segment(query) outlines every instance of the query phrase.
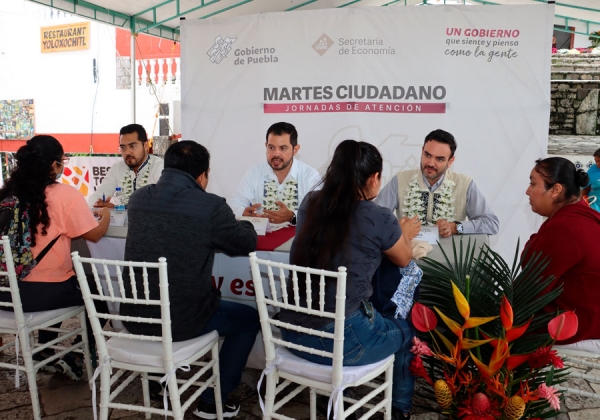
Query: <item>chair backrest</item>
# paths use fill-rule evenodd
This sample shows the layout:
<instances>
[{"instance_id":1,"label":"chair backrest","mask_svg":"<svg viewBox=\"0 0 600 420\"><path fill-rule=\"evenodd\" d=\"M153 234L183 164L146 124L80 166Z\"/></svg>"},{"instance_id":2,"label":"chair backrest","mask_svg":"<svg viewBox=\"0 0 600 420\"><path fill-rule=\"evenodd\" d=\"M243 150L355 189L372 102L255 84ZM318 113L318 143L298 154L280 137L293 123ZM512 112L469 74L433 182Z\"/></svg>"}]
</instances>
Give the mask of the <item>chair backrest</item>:
<instances>
[{"instance_id":1,"label":"chair backrest","mask_svg":"<svg viewBox=\"0 0 600 420\"><path fill-rule=\"evenodd\" d=\"M96 341L100 363L108 355L106 340L111 337L119 337L132 340L149 341L162 341L165 368L169 369L173 368L172 341L167 266L166 258L162 257L156 262L137 262L114 260L108 260L80 257L78 252L73 252L72 257L74 266L81 289L84 301ZM144 305L148 307L160 307L160 318L130 316L97 312L94 301L114 302L120 304L129 304ZM137 322L143 324L162 325L162 336L153 336L138 334L133 334L127 331L117 332L104 330L99 319L126 322ZM157 269L160 295L160 299L152 299L150 295L149 273ZM89 266L97 292L93 293L89 286L84 265ZM126 290L130 290L131 297L126 297ZM116 274L111 277L111 272Z\"/></svg>"},{"instance_id":2,"label":"chair backrest","mask_svg":"<svg viewBox=\"0 0 600 420\"><path fill-rule=\"evenodd\" d=\"M256 253L250 253L250 262L257 304L265 346L266 362L267 367L271 365L276 357L276 346L281 346L302 351L332 359L333 375L333 385L337 387L341 383L342 375L346 288L346 267L339 267L338 272L301 267L257 258ZM273 336L272 327L282 328L333 340L333 353L314 349L288 342L277 336ZM275 315L282 309L323 318L335 322L334 332L330 333L283 322ZM326 310L325 305L326 282L336 282L335 310L331 311ZM317 300L312 300L315 293L319 296ZM304 296L303 289L306 291L306 300ZM265 294L265 287L269 289Z\"/></svg>"},{"instance_id":3,"label":"chair backrest","mask_svg":"<svg viewBox=\"0 0 600 420\"><path fill-rule=\"evenodd\" d=\"M6 264L6 271L0 271L0 292L6 293L10 293L12 298L11 301L0 301L0 306L10 308L14 311L15 319L17 323L17 327L20 328L25 324L25 320L22 308L22 304L19 292L19 286L14 264L12 251L11 249L9 237L5 235L1 238L0 242L3 252L2 262Z\"/></svg>"}]
</instances>

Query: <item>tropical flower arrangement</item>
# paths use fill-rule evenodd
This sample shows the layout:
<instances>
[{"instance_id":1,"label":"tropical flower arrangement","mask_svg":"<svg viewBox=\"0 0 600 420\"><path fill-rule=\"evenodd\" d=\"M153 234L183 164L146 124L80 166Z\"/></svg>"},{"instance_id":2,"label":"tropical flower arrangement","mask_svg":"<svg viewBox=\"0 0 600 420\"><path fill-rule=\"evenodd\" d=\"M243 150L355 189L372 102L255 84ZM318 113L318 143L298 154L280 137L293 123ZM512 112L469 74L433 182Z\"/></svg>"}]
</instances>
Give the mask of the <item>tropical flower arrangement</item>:
<instances>
[{"instance_id":1,"label":"tropical flower arrangement","mask_svg":"<svg viewBox=\"0 0 600 420\"><path fill-rule=\"evenodd\" d=\"M476 258L470 240L465 254L461 241L459 253L455 248L455 265L446 257L448 267L432 260L425 260L420 301L413 306L411 317L416 329L426 334L424 340L414 339L412 351L415 355L411 365L412 375L424 378L433 388L436 399L443 412L452 419L477 420L510 420L555 417L560 407L561 394L556 385L566 380L567 372L560 357L552 347L553 341L569 339L577 332L577 317L573 312L545 315L538 315L542 308L559 294L561 290L544 293L552 278L542 278L541 273L548 263L539 255L519 270L516 257L511 270L500 256L484 245Z\"/></svg>"}]
</instances>

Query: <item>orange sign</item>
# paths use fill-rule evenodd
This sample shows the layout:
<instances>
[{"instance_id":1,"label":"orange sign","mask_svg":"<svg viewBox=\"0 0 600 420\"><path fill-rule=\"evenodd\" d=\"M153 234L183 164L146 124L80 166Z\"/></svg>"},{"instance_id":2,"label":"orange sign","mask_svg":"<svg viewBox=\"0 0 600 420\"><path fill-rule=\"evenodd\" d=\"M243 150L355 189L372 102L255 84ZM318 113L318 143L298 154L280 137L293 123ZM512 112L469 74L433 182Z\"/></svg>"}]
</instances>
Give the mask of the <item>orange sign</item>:
<instances>
[{"instance_id":1,"label":"orange sign","mask_svg":"<svg viewBox=\"0 0 600 420\"><path fill-rule=\"evenodd\" d=\"M40 28L41 42L41 51L42 53L67 51L89 49L90 31L90 22L77 23L62 25Z\"/></svg>"}]
</instances>

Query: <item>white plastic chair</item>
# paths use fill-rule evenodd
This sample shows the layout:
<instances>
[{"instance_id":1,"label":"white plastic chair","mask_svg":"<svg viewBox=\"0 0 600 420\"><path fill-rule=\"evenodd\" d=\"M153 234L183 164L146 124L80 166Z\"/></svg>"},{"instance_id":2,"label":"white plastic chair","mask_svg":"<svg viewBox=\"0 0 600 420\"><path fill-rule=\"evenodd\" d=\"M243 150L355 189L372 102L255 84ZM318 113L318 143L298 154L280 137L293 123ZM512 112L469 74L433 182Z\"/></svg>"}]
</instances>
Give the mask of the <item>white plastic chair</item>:
<instances>
[{"instance_id":1,"label":"white plastic chair","mask_svg":"<svg viewBox=\"0 0 600 420\"><path fill-rule=\"evenodd\" d=\"M89 352L87 331L85 327L86 318L84 306L71 307L39 312L23 312L19 289L19 282L16 276L9 238L4 235L0 241L0 245L4 252L3 260L6 265L6 271L0 271L0 277L8 279L9 287L0 287L0 292L9 292L12 296L12 302L0 302L0 306L12 309L12 312L5 310L0 310L0 336L7 334L15 335L15 340L0 347L0 352L11 347L15 347L16 363L0 362L0 367L4 368L15 369L15 386L20 387L19 371L26 372L32 402L33 416L35 420L41 419L41 412L36 381L37 371L42 367L49 364L53 364L66 354L77 349L82 349L88 377L90 379L92 369ZM60 333L58 338L42 344L35 341L34 332L41 330L49 330ZM51 327L73 317L79 317L79 328L73 329L55 328ZM34 361L32 356L46 349L52 349L56 351L54 355L42 361ZM63 340L68 340L81 333L82 341L69 346L62 344ZM23 364L19 364L19 356L23 357Z\"/></svg>"},{"instance_id":2,"label":"white plastic chair","mask_svg":"<svg viewBox=\"0 0 600 420\"><path fill-rule=\"evenodd\" d=\"M183 419L184 413L208 387L214 387L217 418L222 420L222 409L219 376L218 333L214 331L190 340L179 342L172 341L167 263L165 258L160 257L158 263L114 261L80 257L77 252L73 252L72 257L92 326L97 345L99 365L94 374L93 381L100 375L101 384L100 419L104 420L109 418L109 408L113 408L146 413L147 420L153 413ZM126 304L152 305L160 307L161 318L135 317L95 312L94 300ZM125 330L117 332L103 330L99 319L162 325L162 336L134 335ZM142 380L144 406L114 402L115 398L139 375ZM162 409L150 407L148 379L156 380L167 385ZM158 270L160 294L160 300L150 298L148 274L150 270ZM89 264L99 294L92 294L85 275L84 264ZM187 379L177 378L177 370L189 371L191 365L199 368ZM181 395L192 386L198 387L185 401L181 402ZM125 281L131 286L132 298L126 298ZM143 296L138 295L136 286L140 281L143 286ZM117 273L112 279L117 280L118 290L114 290L110 273ZM94 417L96 417L95 388L93 394ZM102 281L107 285L107 293L102 286ZM203 357L210 352L210 357L208 361ZM168 409L167 394L172 408ZM113 375L113 369L119 370Z\"/></svg>"},{"instance_id":3,"label":"white plastic chair","mask_svg":"<svg viewBox=\"0 0 600 420\"><path fill-rule=\"evenodd\" d=\"M563 345L556 345L553 347L561 356L566 365L570 366L569 374L569 378L579 378L593 383L600 384L600 376L587 373L582 373L580 370L582 366L591 372L598 372L600 369L600 340L584 340L573 344ZM570 386L575 382L566 381L560 389L574 395L600 400L600 394L574 388Z\"/></svg>"},{"instance_id":4,"label":"white plastic chair","mask_svg":"<svg viewBox=\"0 0 600 420\"><path fill-rule=\"evenodd\" d=\"M267 380L264 404L260 401L264 419L289 419L285 415L278 413L281 407L306 388L309 388L311 420L316 420L316 394L330 395L329 406L333 408L333 419L344 419L362 407L369 409L361 418L365 419L380 411L384 411L384 419L389 420L391 416L392 382L394 354L379 362L362 366L343 366L343 356L346 286L346 267L340 267L337 272L305 268L287 264L258 259L255 253L250 253L250 261L257 304L266 353L266 367L263 373ZM334 333L328 333L282 322L275 316L282 308L329 319L335 322ZM291 343L283 340L277 330L282 328L292 330L334 340L333 352L326 352ZM318 288L320 297L318 302L309 300L304 307L299 305L299 273L306 273L305 282L308 297L313 287ZM325 281L337 281L336 304L335 312L324 311ZM288 350L290 348L333 359L331 366L314 363L295 355ZM360 400L342 396L344 389L363 385L373 388ZM276 402L276 397L292 383L297 384L295 388L286 393ZM294 298L288 297L287 277L291 279ZM263 283L263 274L268 282L269 295L265 294ZM344 410L344 401L352 404ZM383 374L383 381L374 381ZM378 402L373 399L377 396L382 396ZM258 386L260 392L262 376Z\"/></svg>"}]
</instances>

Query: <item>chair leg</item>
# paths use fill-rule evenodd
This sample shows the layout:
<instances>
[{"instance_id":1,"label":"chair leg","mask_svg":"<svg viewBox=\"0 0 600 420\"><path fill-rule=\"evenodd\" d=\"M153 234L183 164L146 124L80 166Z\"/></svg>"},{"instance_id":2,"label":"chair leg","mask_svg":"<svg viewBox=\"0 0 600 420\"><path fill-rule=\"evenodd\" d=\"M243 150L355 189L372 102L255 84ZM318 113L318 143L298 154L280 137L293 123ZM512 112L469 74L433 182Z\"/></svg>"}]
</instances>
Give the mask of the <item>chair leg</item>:
<instances>
[{"instance_id":1,"label":"chair leg","mask_svg":"<svg viewBox=\"0 0 600 420\"><path fill-rule=\"evenodd\" d=\"M91 353L89 347L89 339L88 332L86 326L87 315L85 310L78 315L79 322L82 329L82 341L84 345L83 349L84 357L84 361L88 379L88 384L91 380L93 375L93 369L91 361ZM89 385L91 389L91 384L89 384Z\"/></svg>"},{"instance_id":2,"label":"chair leg","mask_svg":"<svg viewBox=\"0 0 600 420\"><path fill-rule=\"evenodd\" d=\"M103 367L100 374L101 382L100 410L99 415L99 420L108 420L109 416L109 410L108 406L110 398L110 370L113 368L108 364Z\"/></svg>"},{"instance_id":3,"label":"chair leg","mask_svg":"<svg viewBox=\"0 0 600 420\"><path fill-rule=\"evenodd\" d=\"M386 401L386 405L384 410L384 420L391 420L392 408L392 398L393 368L393 364L385 371L385 381L388 385L384 392L384 397Z\"/></svg>"},{"instance_id":4,"label":"chair leg","mask_svg":"<svg viewBox=\"0 0 600 420\"><path fill-rule=\"evenodd\" d=\"M214 394L216 409L217 420L223 420L223 404L220 383L219 353L218 341L216 341L213 346L211 352L212 359L216 362L215 363L212 369L213 375L215 375L214 388Z\"/></svg>"},{"instance_id":5,"label":"chair leg","mask_svg":"<svg viewBox=\"0 0 600 420\"><path fill-rule=\"evenodd\" d=\"M309 388L309 392L310 412L310 419L312 420L316 420L317 416L316 405L316 393L314 389L313 388Z\"/></svg>"},{"instance_id":6,"label":"chair leg","mask_svg":"<svg viewBox=\"0 0 600 420\"><path fill-rule=\"evenodd\" d=\"M26 370L31 399L34 420L41 420L41 412L37 384L36 371L33 366L33 362L31 348L29 345L29 334L22 330L19 337L15 337L16 340L21 340L20 344L22 347L21 352ZM14 374L20 374L19 369Z\"/></svg>"},{"instance_id":7,"label":"chair leg","mask_svg":"<svg viewBox=\"0 0 600 420\"><path fill-rule=\"evenodd\" d=\"M184 413L181 408L180 394L179 393L176 374L171 377L167 386L165 392L168 392L168 395L171 402L171 409L174 420L183 420Z\"/></svg>"},{"instance_id":8,"label":"chair leg","mask_svg":"<svg viewBox=\"0 0 600 420\"><path fill-rule=\"evenodd\" d=\"M271 419L273 412L274 402L275 402L277 379L276 372L273 371L266 376L266 388L265 395L264 408L263 419Z\"/></svg>"},{"instance_id":9,"label":"chair leg","mask_svg":"<svg viewBox=\"0 0 600 420\"><path fill-rule=\"evenodd\" d=\"M340 391L339 392L339 397L337 403L334 400L334 404L332 406L332 410L336 410L333 414L337 413L337 418L340 419L345 419L345 415L344 411L345 411L343 398L344 398L343 392L345 392L342 390Z\"/></svg>"},{"instance_id":10,"label":"chair leg","mask_svg":"<svg viewBox=\"0 0 600 420\"><path fill-rule=\"evenodd\" d=\"M146 372L142 372L141 374L142 388L143 395L144 407L149 408L151 403L150 400L149 387L148 380L148 376ZM145 413L145 417L146 419L150 419L151 418L151 414L149 413ZM166 390L163 392L167 392Z\"/></svg>"}]
</instances>

